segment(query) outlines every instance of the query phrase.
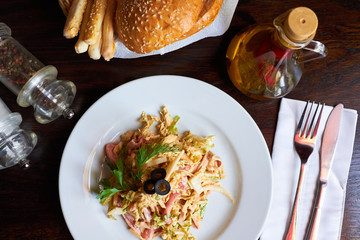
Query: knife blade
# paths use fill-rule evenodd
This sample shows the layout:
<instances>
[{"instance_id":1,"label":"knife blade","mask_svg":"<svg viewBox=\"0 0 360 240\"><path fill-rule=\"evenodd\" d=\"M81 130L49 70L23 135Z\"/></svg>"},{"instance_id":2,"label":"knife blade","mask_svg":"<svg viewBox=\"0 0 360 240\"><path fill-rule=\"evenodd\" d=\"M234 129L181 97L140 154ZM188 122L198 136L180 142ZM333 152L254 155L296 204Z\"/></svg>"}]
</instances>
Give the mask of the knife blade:
<instances>
[{"instance_id":1,"label":"knife blade","mask_svg":"<svg viewBox=\"0 0 360 240\"><path fill-rule=\"evenodd\" d=\"M332 162L336 146L342 115L343 108L343 104L338 104L332 111L328 118L323 136L322 142L321 153L321 164L320 177L320 181L327 182L328 177Z\"/></svg>"},{"instance_id":2,"label":"knife blade","mask_svg":"<svg viewBox=\"0 0 360 240\"><path fill-rule=\"evenodd\" d=\"M313 207L312 212L309 223L307 227L305 239L316 240L317 238L320 221L321 212L321 208L326 190L329 174L333 160L334 155L337 143L338 136L342 117L343 108L343 104L338 104L332 111L329 116L327 121L323 135L322 141L321 152L320 169L320 173L316 192L315 201Z\"/></svg>"}]
</instances>

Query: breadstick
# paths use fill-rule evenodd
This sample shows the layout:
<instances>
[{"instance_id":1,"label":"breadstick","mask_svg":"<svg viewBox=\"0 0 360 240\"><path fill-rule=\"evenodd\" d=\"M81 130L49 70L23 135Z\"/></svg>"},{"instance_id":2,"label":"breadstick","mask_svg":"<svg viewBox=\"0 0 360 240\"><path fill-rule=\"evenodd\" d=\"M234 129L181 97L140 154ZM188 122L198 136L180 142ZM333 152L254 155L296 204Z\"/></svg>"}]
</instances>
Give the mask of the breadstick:
<instances>
[{"instance_id":1,"label":"breadstick","mask_svg":"<svg viewBox=\"0 0 360 240\"><path fill-rule=\"evenodd\" d=\"M88 22L93 3L93 0L88 0L85 12L84 11L83 19L81 25L79 36L78 40L75 45L75 51L79 54L87 51L88 49L88 45L84 40L85 30L87 26L87 22Z\"/></svg>"},{"instance_id":2,"label":"breadstick","mask_svg":"<svg viewBox=\"0 0 360 240\"><path fill-rule=\"evenodd\" d=\"M84 40L87 44L91 45L95 44L97 40L99 35L101 35L101 28L106 10L107 0L94 0L94 3L92 7L88 23L87 22L87 27L85 31L85 36Z\"/></svg>"},{"instance_id":3,"label":"breadstick","mask_svg":"<svg viewBox=\"0 0 360 240\"><path fill-rule=\"evenodd\" d=\"M85 9L87 4L87 0L74 0L71 5L63 31L63 35L67 38L74 38L78 34Z\"/></svg>"},{"instance_id":4,"label":"breadstick","mask_svg":"<svg viewBox=\"0 0 360 240\"><path fill-rule=\"evenodd\" d=\"M70 0L58 0L58 2L65 16L67 16L70 8L71 6L72 0L68 1Z\"/></svg>"},{"instance_id":5,"label":"breadstick","mask_svg":"<svg viewBox=\"0 0 360 240\"><path fill-rule=\"evenodd\" d=\"M106 11L103 24L102 31L102 39L101 54L106 61L108 61L112 58L113 58L115 50L114 31L114 21L116 6L116 0L108 0Z\"/></svg>"},{"instance_id":6,"label":"breadstick","mask_svg":"<svg viewBox=\"0 0 360 240\"><path fill-rule=\"evenodd\" d=\"M95 44L89 46L88 51L89 57L95 60L97 60L101 58L101 49L102 35L100 34L99 33L98 38L95 43ZM101 32L101 27L100 30Z\"/></svg>"}]
</instances>

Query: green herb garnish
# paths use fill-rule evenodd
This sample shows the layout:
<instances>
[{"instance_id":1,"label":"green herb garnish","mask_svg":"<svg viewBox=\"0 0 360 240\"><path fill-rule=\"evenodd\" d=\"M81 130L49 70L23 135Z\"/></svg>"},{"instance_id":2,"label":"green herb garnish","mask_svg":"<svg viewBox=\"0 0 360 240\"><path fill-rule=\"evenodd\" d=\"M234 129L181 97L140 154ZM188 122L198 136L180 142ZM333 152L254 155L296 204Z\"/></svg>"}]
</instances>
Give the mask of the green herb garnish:
<instances>
[{"instance_id":1,"label":"green herb garnish","mask_svg":"<svg viewBox=\"0 0 360 240\"><path fill-rule=\"evenodd\" d=\"M142 168L146 162L150 160L152 158L161 153L172 152L178 149L174 147L172 147L159 141L154 141L156 142L152 142L144 144L140 146L136 155L137 171L134 175L133 173L133 178L134 182L138 182L141 181L141 178L145 171L146 170Z\"/></svg>"},{"instance_id":2,"label":"green herb garnish","mask_svg":"<svg viewBox=\"0 0 360 240\"><path fill-rule=\"evenodd\" d=\"M100 183L103 187L100 194L96 197L102 202L115 194L120 191L127 191L131 189L131 185L124 178L124 162L123 160L125 156L127 149L123 148L121 152L118 160L115 164L107 159L106 160L107 165L110 167L112 174L114 177L116 181L114 185L115 186L111 186L110 180L106 178L102 179Z\"/></svg>"},{"instance_id":3,"label":"green herb garnish","mask_svg":"<svg viewBox=\"0 0 360 240\"><path fill-rule=\"evenodd\" d=\"M102 192L96 197L102 202L108 198L112 196L118 192L122 191L137 190L137 183L141 182L141 178L145 171L145 169L141 169L147 161L159 154L177 150L177 148L170 146L159 141L155 141L141 145L138 149L136 156L136 160L137 168L135 172L131 172L131 169L126 169L130 172L133 182L129 182L124 175L125 170L124 162L125 156L126 158L127 149L123 148L119 155L120 155L118 160L115 164L107 159L106 162L110 168L113 176L116 182L111 185L110 180L106 178L102 179L100 183L103 187Z\"/></svg>"},{"instance_id":4,"label":"green herb garnish","mask_svg":"<svg viewBox=\"0 0 360 240\"><path fill-rule=\"evenodd\" d=\"M95 198L100 199L101 203L102 202L107 199L114 195L115 194L120 191L119 189L115 188L105 188L107 189L103 189L100 194Z\"/></svg>"}]
</instances>

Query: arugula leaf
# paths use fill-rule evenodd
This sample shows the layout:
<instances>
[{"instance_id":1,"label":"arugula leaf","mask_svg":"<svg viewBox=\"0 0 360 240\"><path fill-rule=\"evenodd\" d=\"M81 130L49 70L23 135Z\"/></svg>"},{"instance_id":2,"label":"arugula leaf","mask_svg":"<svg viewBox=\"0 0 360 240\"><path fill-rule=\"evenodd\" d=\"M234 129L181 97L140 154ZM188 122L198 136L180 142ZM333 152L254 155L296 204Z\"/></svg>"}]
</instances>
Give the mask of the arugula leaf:
<instances>
[{"instance_id":1,"label":"arugula leaf","mask_svg":"<svg viewBox=\"0 0 360 240\"><path fill-rule=\"evenodd\" d=\"M123 172L115 169L115 170L112 171L114 177L117 182L122 187L124 185L123 182Z\"/></svg>"},{"instance_id":2,"label":"arugula leaf","mask_svg":"<svg viewBox=\"0 0 360 240\"><path fill-rule=\"evenodd\" d=\"M102 202L106 199L112 196L118 192L120 191L122 191L116 188L106 188L102 190L100 194L95 198L100 199L101 203Z\"/></svg>"},{"instance_id":3,"label":"arugula leaf","mask_svg":"<svg viewBox=\"0 0 360 240\"><path fill-rule=\"evenodd\" d=\"M115 179L120 185L123 189L126 184L123 181L124 164L122 158L119 158L116 164L116 169L113 169L112 172Z\"/></svg>"},{"instance_id":4,"label":"arugula leaf","mask_svg":"<svg viewBox=\"0 0 360 240\"><path fill-rule=\"evenodd\" d=\"M109 180L110 179L104 178L100 181L100 185L101 185L105 188L111 188L111 184Z\"/></svg>"},{"instance_id":5,"label":"arugula leaf","mask_svg":"<svg viewBox=\"0 0 360 240\"><path fill-rule=\"evenodd\" d=\"M116 169L116 164L114 164L111 160L106 157L105 159L105 163L108 165L111 170Z\"/></svg>"},{"instance_id":6,"label":"arugula leaf","mask_svg":"<svg viewBox=\"0 0 360 240\"><path fill-rule=\"evenodd\" d=\"M123 148L120 153L119 159L117 160L116 164L115 164L108 159L106 159L106 164L110 167L112 174L114 177L116 181L116 183L112 187L110 181L106 178L102 179L100 183L104 188L97 197L102 202L106 199L112 196L116 193L120 191L125 191L130 190L130 188L129 184L125 181L124 180L124 161L123 161L125 154L127 150L126 148Z\"/></svg>"}]
</instances>

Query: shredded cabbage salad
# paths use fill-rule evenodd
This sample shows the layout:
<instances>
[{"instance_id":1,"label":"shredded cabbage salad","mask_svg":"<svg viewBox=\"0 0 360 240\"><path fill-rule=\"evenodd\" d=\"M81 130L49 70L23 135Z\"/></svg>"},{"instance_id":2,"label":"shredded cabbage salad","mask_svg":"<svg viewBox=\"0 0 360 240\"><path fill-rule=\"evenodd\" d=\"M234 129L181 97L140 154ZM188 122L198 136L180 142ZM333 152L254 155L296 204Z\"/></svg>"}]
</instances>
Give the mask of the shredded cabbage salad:
<instances>
[{"instance_id":1,"label":"shredded cabbage salad","mask_svg":"<svg viewBox=\"0 0 360 240\"><path fill-rule=\"evenodd\" d=\"M101 191L97 197L103 205L108 206L107 216L116 219L120 214L129 226L129 230L140 239L149 240L160 236L164 239L195 239L189 230L192 226L198 229L201 225L210 192L214 190L223 193L232 201L226 190L220 186L220 182L225 176L222 159L209 150L214 147L213 136L204 137L192 134L189 130L179 135L176 125L180 117L171 117L165 105L161 110L159 117L150 115L143 112L139 120L143 125L140 129L129 131L120 136L119 142L112 142L105 145L106 161L111 170L111 177L102 179L100 183ZM157 192L153 194L146 193L144 183L152 178L151 173L157 169L164 169L166 173L164 179L170 186L170 191L163 196ZM155 124L155 130L149 129Z\"/></svg>"}]
</instances>

